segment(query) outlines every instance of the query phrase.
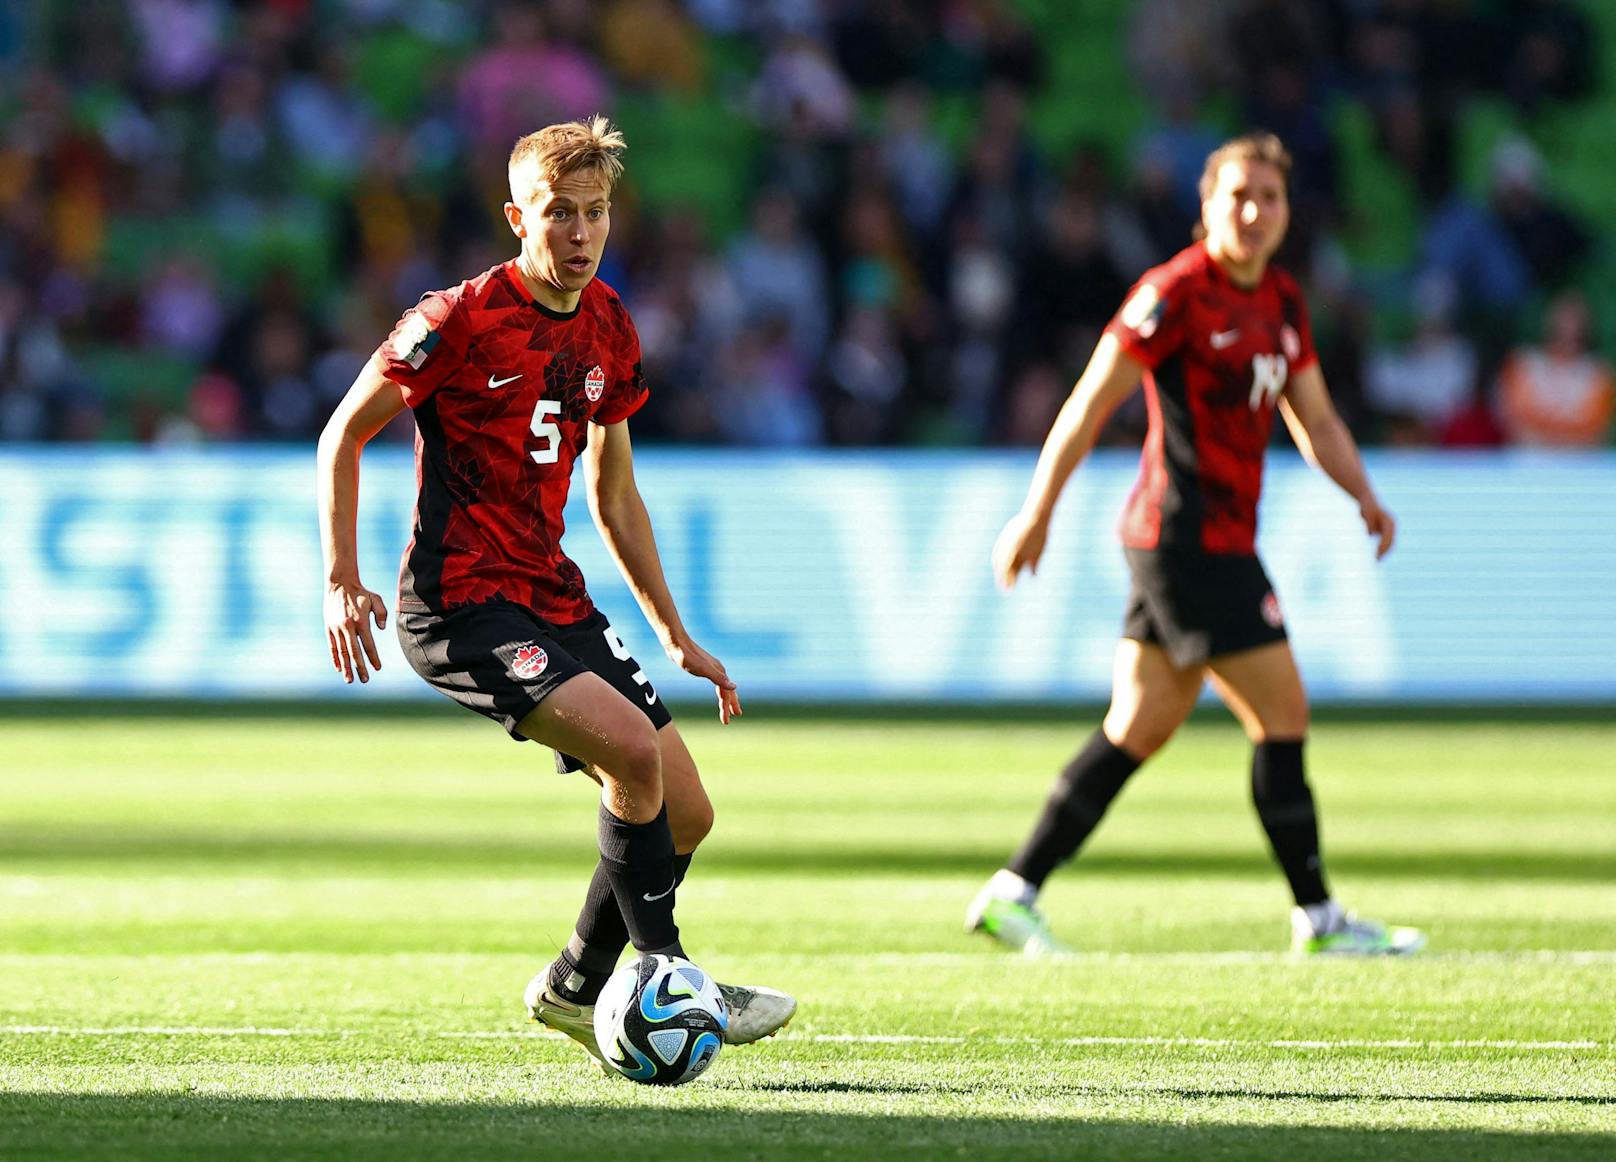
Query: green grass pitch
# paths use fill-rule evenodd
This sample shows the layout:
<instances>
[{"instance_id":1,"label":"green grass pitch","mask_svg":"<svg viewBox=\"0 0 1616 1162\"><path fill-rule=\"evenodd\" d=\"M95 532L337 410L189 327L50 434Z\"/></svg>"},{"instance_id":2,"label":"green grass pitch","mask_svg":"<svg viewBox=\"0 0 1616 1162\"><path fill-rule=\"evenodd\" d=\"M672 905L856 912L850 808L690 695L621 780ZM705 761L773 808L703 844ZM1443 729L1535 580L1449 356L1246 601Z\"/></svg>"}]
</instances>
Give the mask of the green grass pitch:
<instances>
[{"instance_id":1,"label":"green grass pitch","mask_svg":"<svg viewBox=\"0 0 1616 1162\"><path fill-rule=\"evenodd\" d=\"M1335 889L1359 912L1429 930L1429 953L1401 962L1294 962L1284 955L1287 898L1247 802L1245 743L1224 719L1197 719L1127 790L1081 859L1051 880L1044 906L1082 955L1059 965L1025 963L959 930L964 904L1027 828L1053 774L1097 716L832 720L753 713L726 730L692 712L680 718L718 806L718 824L679 898L689 952L722 979L776 984L801 997L799 1018L773 1042L726 1050L701 1082L666 1092L595 1076L574 1044L525 1023L519 993L568 932L593 860L593 788L463 712L435 706L375 717L0 718L0 1158L958 1158L1611 1159L1616 1153L1616 733L1611 721L1324 720L1309 751Z\"/></svg>"}]
</instances>

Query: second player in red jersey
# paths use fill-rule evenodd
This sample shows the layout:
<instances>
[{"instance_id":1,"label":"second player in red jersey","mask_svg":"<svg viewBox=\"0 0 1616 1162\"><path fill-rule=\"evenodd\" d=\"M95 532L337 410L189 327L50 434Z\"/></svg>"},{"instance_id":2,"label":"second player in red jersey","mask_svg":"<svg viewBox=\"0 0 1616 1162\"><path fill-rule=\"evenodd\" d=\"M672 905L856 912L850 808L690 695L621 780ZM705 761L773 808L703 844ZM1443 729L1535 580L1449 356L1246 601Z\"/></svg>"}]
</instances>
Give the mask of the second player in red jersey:
<instances>
[{"instance_id":1,"label":"second player in red jersey","mask_svg":"<svg viewBox=\"0 0 1616 1162\"><path fill-rule=\"evenodd\" d=\"M1143 380L1150 418L1139 473L1120 525L1132 585L1113 671L1112 701L1101 728L1063 770L1026 842L971 901L965 924L1033 956L1063 953L1034 903L1048 874L1077 851L1134 771L1169 739L1188 716L1208 678L1252 741L1251 787L1258 815L1293 895L1292 947L1306 953L1382 954L1414 951L1424 940L1414 929L1392 929L1349 916L1329 894L1324 877L1314 802L1302 760L1309 710L1277 600L1254 548L1263 460L1276 412L1283 417L1304 455L1354 498L1381 557L1391 548L1396 526L1369 484L1354 442L1331 404L1314 350L1305 302L1294 279L1269 263L1287 229L1289 156L1277 138L1264 134L1234 139L1210 154L1201 180L1203 239L1144 275L1123 302L1047 437L1023 508L1006 526L993 548L994 573L1006 589L1042 558L1054 503L1112 409Z\"/></svg>"},{"instance_id":2,"label":"second player in red jersey","mask_svg":"<svg viewBox=\"0 0 1616 1162\"><path fill-rule=\"evenodd\" d=\"M593 1005L629 941L642 954L684 955L674 915L676 889L714 818L699 772L667 709L620 637L589 599L580 570L562 551L563 514L574 467L583 461L591 513L610 552L671 661L713 684L722 723L741 713L736 687L721 662L699 646L683 626L661 567L648 514L634 477L628 419L647 401L637 334L618 296L595 277L610 229L610 197L621 170L622 136L600 117L548 127L517 141L508 165L511 197L503 212L520 249L515 258L451 289L429 293L407 312L358 377L322 433L319 454L320 514L327 575L325 619L333 666L348 682L381 664L370 627L386 625L386 605L358 576L355 526L361 449L388 421L409 407L416 421L417 496L413 536L400 571L398 629L404 655L424 680L454 701L499 723L514 738L549 745L563 770L585 770L600 786L596 867L571 938L549 966L531 979L523 998L533 1018L577 1040L598 1062L605 1057L593 1034ZM725 1041L749 1042L777 1031L792 1016L796 1001L775 989L719 985L731 1010Z\"/></svg>"},{"instance_id":3,"label":"second player in red jersey","mask_svg":"<svg viewBox=\"0 0 1616 1162\"><path fill-rule=\"evenodd\" d=\"M1138 549L1197 548L1210 553L1254 553L1257 512L1266 449L1280 397L1290 378L1317 365L1305 302L1295 279L1270 263L1254 286L1240 286L1198 242L1141 278L1106 331L1143 370L1149 420L1139 479L1127 506L1122 528L1123 543Z\"/></svg>"}]
</instances>

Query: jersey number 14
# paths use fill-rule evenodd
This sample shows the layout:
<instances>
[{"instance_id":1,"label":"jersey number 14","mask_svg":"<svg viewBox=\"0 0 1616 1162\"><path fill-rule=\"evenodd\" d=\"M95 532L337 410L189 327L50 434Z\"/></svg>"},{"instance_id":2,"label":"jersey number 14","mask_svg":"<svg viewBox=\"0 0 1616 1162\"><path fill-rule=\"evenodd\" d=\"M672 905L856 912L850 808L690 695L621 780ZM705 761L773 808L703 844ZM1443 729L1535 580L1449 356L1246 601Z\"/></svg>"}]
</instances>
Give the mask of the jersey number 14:
<instances>
[{"instance_id":1,"label":"jersey number 14","mask_svg":"<svg viewBox=\"0 0 1616 1162\"><path fill-rule=\"evenodd\" d=\"M1253 380L1249 400L1249 407L1255 412L1266 402L1271 408L1285 387L1288 375L1288 361L1283 354L1258 354L1253 357Z\"/></svg>"}]
</instances>

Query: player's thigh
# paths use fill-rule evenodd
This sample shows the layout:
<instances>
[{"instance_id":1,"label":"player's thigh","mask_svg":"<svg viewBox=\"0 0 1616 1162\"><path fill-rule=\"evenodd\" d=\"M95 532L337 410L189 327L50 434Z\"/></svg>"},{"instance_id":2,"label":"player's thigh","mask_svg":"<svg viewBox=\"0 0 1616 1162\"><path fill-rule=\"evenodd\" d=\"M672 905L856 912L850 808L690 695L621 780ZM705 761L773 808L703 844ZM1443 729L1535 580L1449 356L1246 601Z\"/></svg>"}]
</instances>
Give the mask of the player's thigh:
<instances>
[{"instance_id":1,"label":"player's thigh","mask_svg":"<svg viewBox=\"0 0 1616 1162\"><path fill-rule=\"evenodd\" d=\"M520 720L516 727L522 736L580 760L609 779L630 783L643 790L661 789L661 747L654 727L640 710L599 675L585 670L564 682Z\"/></svg>"},{"instance_id":2,"label":"player's thigh","mask_svg":"<svg viewBox=\"0 0 1616 1162\"><path fill-rule=\"evenodd\" d=\"M641 667L604 616L597 610L582 621L557 629L558 640L568 653L578 659L582 666L612 687L645 718L654 734L671 721L671 716ZM557 769L563 773L588 769L590 764L586 758L558 748L556 754Z\"/></svg>"},{"instance_id":3,"label":"player's thigh","mask_svg":"<svg viewBox=\"0 0 1616 1162\"><path fill-rule=\"evenodd\" d=\"M1236 716L1253 742L1268 739L1299 739L1305 736L1309 725L1309 709L1305 688L1288 641L1279 641L1247 650L1212 658L1208 664L1215 690Z\"/></svg>"},{"instance_id":4,"label":"player's thigh","mask_svg":"<svg viewBox=\"0 0 1616 1162\"><path fill-rule=\"evenodd\" d=\"M557 639L555 628L522 605L496 600L444 611L401 609L395 621L400 645L412 668L436 690L463 706L500 724L516 741L525 740L517 725L561 686L588 668Z\"/></svg>"},{"instance_id":5,"label":"player's thigh","mask_svg":"<svg viewBox=\"0 0 1616 1162\"><path fill-rule=\"evenodd\" d=\"M695 762L676 725L670 721L658 731L662 763L664 794L676 848L681 854L693 851L711 830L714 817L713 809Z\"/></svg>"},{"instance_id":6,"label":"player's thigh","mask_svg":"<svg viewBox=\"0 0 1616 1162\"><path fill-rule=\"evenodd\" d=\"M1114 658L1112 700L1104 721L1104 733L1116 745L1137 758L1146 758L1160 748L1184 721L1193 708L1202 684L1203 668L1199 665L1176 667L1162 647L1125 637L1118 643Z\"/></svg>"}]
</instances>

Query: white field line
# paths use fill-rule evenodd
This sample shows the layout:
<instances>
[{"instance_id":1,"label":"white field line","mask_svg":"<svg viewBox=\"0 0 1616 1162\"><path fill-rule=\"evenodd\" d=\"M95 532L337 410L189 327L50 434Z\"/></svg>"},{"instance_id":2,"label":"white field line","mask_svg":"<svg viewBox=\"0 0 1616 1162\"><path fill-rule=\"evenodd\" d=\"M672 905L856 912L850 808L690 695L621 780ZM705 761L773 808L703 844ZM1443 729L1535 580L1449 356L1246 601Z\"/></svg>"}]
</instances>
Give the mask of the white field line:
<instances>
[{"instance_id":1,"label":"white field line","mask_svg":"<svg viewBox=\"0 0 1616 1162\"><path fill-rule=\"evenodd\" d=\"M1591 1040L1460 1039L1456 1040L1372 1039L1305 1040L1128 1036L1096 1036L1057 1038L926 1035L787 1034L787 1040L815 1043L881 1045L949 1045L986 1044L1006 1046L1253 1048L1288 1050L1386 1049L1397 1050L1490 1049L1530 1051L1603 1050L1613 1043ZM106 1026L14 1025L0 1027L0 1035L84 1037L133 1036L314 1038L380 1036L374 1030L211 1026ZM488 1030L484 1031L439 1031L435 1036L454 1039L550 1039L555 1035L539 1030Z\"/></svg>"},{"instance_id":2,"label":"white field line","mask_svg":"<svg viewBox=\"0 0 1616 1162\"><path fill-rule=\"evenodd\" d=\"M1109 951L1078 951L1058 959L1025 961L978 952L885 952L862 954L815 954L814 961L903 967L977 965L989 958L1004 964L1023 964L1056 970L1067 964L1150 964L1173 963L1198 964L1293 964L1299 967L1346 960L1356 963L1452 962L1475 963L1535 963L1559 965L1593 965L1616 964L1615 949L1424 950L1410 958L1389 957L1384 959L1300 957L1285 951L1240 950L1145 952ZM417 963L441 960L466 961L481 959L475 955L403 952L372 955L365 954L241 951L233 952L117 954L107 959L207 963L267 964L282 961L361 959ZM49 954L0 953L0 966L10 963L90 959ZM790 953L769 959L791 960Z\"/></svg>"}]
</instances>

